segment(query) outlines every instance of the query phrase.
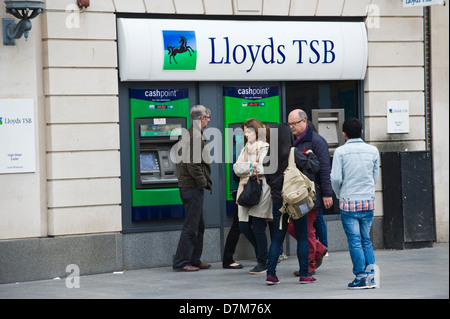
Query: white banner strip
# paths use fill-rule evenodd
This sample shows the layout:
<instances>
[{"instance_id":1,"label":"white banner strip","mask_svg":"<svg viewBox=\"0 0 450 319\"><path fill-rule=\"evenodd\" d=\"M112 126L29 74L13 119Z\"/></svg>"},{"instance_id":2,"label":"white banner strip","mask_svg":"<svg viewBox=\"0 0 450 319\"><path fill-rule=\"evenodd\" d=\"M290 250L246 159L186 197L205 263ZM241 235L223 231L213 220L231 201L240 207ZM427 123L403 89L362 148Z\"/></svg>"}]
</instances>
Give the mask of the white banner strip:
<instances>
[{"instance_id":1,"label":"white banner strip","mask_svg":"<svg viewBox=\"0 0 450 319\"><path fill-rule=\"evenodd\" d=\"M300 22L189 20L149 19L136 19L118 18L118 37L120 77L122 81L157 81L275 80L355 80L364 79L367 65L367 37L364 22Z\"/></svg>"}]
</instances>

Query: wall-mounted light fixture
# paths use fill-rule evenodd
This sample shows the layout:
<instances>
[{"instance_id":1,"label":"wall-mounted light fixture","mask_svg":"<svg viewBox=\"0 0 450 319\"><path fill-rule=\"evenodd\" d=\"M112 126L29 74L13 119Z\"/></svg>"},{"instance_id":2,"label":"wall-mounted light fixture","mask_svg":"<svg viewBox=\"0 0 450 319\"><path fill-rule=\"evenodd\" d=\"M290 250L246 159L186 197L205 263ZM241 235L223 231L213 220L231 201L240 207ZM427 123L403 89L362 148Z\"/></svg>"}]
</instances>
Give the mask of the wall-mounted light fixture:
<instances>
[{"instance_id":1,"label":"wall-mounted light fixture","mask_svg":"<svg viewBox=\"0 0 450 319\"><path fill-rule=\"evenodd\" d=\"M7 13L11 14L17 18L20 19L19 23L15 23L14 19L8 18L2 18L3 26L3 45L15 45L15 39L19 39L23 34L27 40L28 34L32 27L31 20L37 16L41 13L44 13L44 1L25 1L5 0L6 10Z\"/></svg>"}]
</instances>

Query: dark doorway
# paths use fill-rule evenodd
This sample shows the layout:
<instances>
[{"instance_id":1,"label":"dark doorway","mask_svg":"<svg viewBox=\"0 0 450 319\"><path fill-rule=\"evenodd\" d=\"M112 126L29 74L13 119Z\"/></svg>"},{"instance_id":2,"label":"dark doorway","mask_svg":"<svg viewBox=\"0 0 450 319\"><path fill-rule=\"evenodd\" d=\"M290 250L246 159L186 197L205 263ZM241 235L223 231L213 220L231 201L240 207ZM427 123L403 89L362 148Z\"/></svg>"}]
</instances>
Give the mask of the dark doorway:
<instances>
[{"instance_id":1,"label":"dark doorway","mask_svg":"<svg viewBox=\"0 0 450 319\"><path fill-rule=\"evenodd\" d=\"M303 109L307 114L309 119L311 119L311 109L334 109L341 108L345 110L345 118L352 117L359 117L358 106L358 81L312 81L310 82L286 82L286 116L294 109L299 108Z\"/></svg>"}]
</instances>

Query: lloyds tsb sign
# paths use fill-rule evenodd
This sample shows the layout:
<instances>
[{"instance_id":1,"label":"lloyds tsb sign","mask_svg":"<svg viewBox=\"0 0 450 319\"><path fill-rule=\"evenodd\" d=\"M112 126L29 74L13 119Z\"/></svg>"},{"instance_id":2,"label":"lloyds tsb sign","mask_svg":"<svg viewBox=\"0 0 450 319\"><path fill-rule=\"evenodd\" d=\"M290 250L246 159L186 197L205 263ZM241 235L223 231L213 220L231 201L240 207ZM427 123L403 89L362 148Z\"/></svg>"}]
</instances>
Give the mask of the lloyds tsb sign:
<instances>
[{"instance_id":1,"label":"lloyds tsb sign","mask_svg":"<svg viewBox=\"0 0 450 319\"><path fill-rule=\"evenodd\" d=\"M242 64L249 60L251 65L245 72L250 72L253 68L257 59L265 64L284 64L286 60L286 44L274 44L273 36L268 38L268 44L230 44L230 37L224 37L225 45L225 51L221 53L216 52L216 38L209 38L211 42L211 57L210 64ZM307 63L315 64L320 62L328 64L335 62L334 43L332 40L309 40L298 40L292 40L291 45L297 47L296 63L300 64ZM303 54L306 50L310 50L313 54L307 61L303 58Z\"/></svg>"},{"instance_id":2,"label":"lloyds tsb sign","mask_svg":"<svg viewBox=\"0 0 450 319\"><path fill-rule=\"evenodd\" d=\"M364 23L359 22L233 21L149 19L135 19L119 18L118 23L119 68L121 81L166 81L182 80L186 81L249 80L355 80L364 79L367 63L367 37Z\"/></svg>"}]
</instances>

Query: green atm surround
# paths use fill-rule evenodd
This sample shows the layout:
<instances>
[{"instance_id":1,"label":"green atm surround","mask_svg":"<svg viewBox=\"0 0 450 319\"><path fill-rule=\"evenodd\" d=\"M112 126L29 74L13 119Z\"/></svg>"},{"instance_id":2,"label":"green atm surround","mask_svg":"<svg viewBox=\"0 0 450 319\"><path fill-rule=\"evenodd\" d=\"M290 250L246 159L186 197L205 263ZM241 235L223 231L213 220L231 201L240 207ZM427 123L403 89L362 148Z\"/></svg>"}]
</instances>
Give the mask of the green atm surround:
<instances>
[{"instance_id":1,"label":"green atm surround","mask_svg":"<svg viewBox=\"0 0 450 319\"><path fill-rule=\"evenodd\" d=\"M237 86L223 86L223 98L224 134L225 176L226 206L226 215L232 215L234 210L234 200L230 194L230 187L233 171L233 163L240 154L236 154L236 158L232 160L232 156L230 144L234 142L229 133L228 127L234 129L241 126L247 119L256 118L273 128L279 122L281 113L279 89L279 85L254 85L246 86L241 85ZM246 89L253 89L257 90L262 88L268 88L267 94L259 94L258 98L252 98L246 94ZM242 94L237 90L242 89Z\"/></svg>"},{"instance_id":2,"label":"green atm surround","mask_svg":"<svg viewBox=\"0 0 450 319\"><path fill-rule=\"evenodd\" d=\"M130 122L131 188L131 205L132 221L137 222L141 221L184 218L185 214L184 209L179 193L179 189L176 181L172 181L165 183L151 184L143 185L136 180L139 174L139 160L138 156L140 144L139 140L145 145L152 145L157 148L164 144L166 148L176 143L176 140L170 140L169 136L156 137L154 136L140 136L141 125L149 125L163 121L172 124L175 122L180 123L183 128L189 128L189 108L188 89L173 89L182 91L181 98L177 97L168 101L158 101L153 97L145 97L145 91L154 90L156 89L130 89Z\"/></svg>"}]
</instances>

